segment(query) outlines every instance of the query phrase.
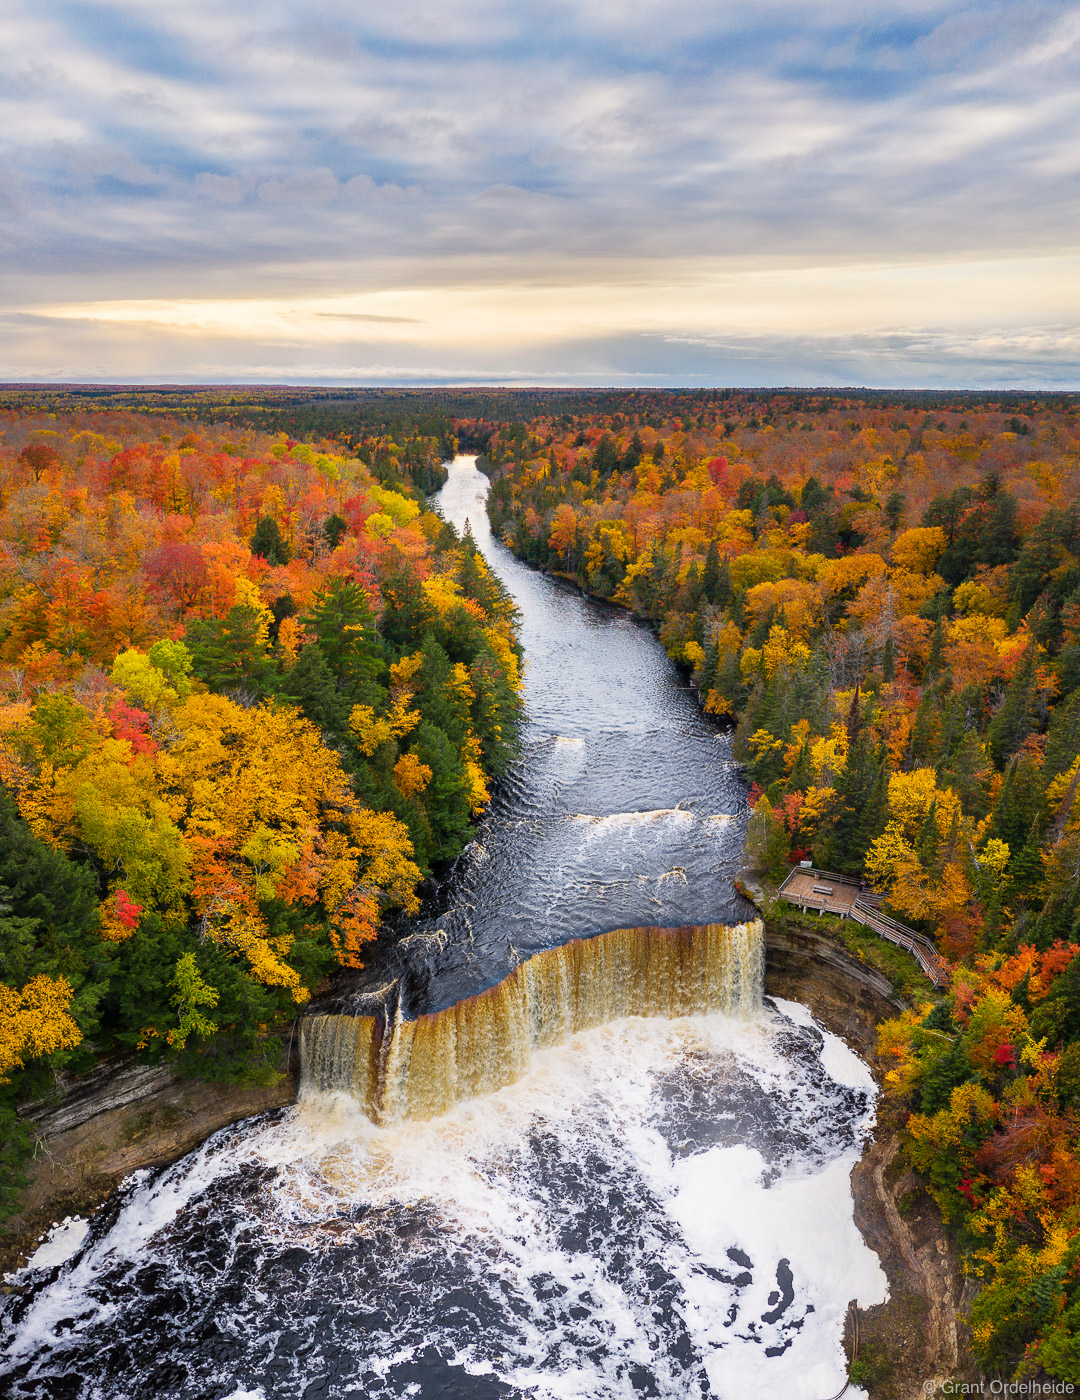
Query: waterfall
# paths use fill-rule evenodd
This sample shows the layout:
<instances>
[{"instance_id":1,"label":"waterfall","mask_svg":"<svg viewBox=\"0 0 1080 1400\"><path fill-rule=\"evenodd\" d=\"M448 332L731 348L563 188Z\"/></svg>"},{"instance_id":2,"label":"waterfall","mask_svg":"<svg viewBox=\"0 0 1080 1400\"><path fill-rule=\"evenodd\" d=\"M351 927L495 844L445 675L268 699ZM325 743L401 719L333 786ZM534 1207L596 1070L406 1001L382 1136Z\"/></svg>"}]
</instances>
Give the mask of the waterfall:
<instances>
[{"instance_id":1,"label":"waterfall","mask_svg":"<svg viewBox=\"0 0 1080 1400\"><path fill-rule=\"evenodd\" d=\"M388 1024L380 1017L312 1014L301 1022L302 1089L339 1092L354 1096L374 1122L382 1124L439 1116L459 1101L495 1091L527 1073L534 1050L560 1043L580 1031L627 1016L682 1016L713 1011L750 1015L761 1005L765 935L760 919L734 926L713 924L675 928L642 927L616 930L539 952L522 963L494 987L437 1012Z\"/></svg>"}]
</instances>

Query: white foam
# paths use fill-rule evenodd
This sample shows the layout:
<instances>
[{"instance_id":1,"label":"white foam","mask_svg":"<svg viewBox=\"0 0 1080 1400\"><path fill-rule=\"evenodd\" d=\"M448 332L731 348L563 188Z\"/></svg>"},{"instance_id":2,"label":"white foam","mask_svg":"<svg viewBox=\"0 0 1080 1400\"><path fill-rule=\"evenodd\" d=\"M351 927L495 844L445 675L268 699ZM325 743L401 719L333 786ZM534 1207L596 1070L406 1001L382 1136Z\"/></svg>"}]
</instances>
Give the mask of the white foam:
<instances>
[{"instance_id":1,"label":"white foam","mask_svg":"<svg viewBox=\"0 0 1080 1400\"><path fill-rule=\"evenodd\" d=\"M167 1229L187 1203L245 1164L275 1167L256 1197L227 1198L227 1211L255 1211L265 1248L322 1248L322 1224L363 1235L380 1213L422 1208L437 1219L441 1249L469 1259L489 1281L493 1300L515 1297L514 1335L438 1333L439 1343L468 1374L492 1374L542 1400L620 1400L631 1393L625 1367L651 1369L662 1394L697 1400L701 1389L665 1350L665 1326L683 1326L717 1394L815 1400L838 1390L846 1374L841 1339L845 1308L853 1295L865 1306L885 1298L885 1276L854 1226L849 1178L859 1148L800 1156L768 1170L760 1151L748 1145L711 1146L680 1156L662 1130L664 1078L737 1070L753 1094L782 1103L819 1092L777 1048L776 1030L807 1023L802 1008L783 1002L781 1012L742 1022L719 1015L671 1020L631 1018L581 1034L566 1044L538 1053L527 1077L487 1098L465 1102L440 1119L377 1129L346 1096L316 1095L279 1118L221 1134L157 1180L136 1185L112 1229L35 1299L20 1325L15 1346L23 1354L58 1345L62 1335L110 1320L116 1305L101 1296L100 1275L119 1259L163 1258L181 1275L186 1267L182 1244ZM561 1168L586 1180L598 1161L630 1203L603 1234L575 1244L559 1176L544 1176L532 1147L538 1133ZM643 1272L612 1267L612 1252L635 1252L677 1281L678 1318L658 1319ZM415 1354L392 1330L366 1340L365 1373L374 1378ZM846 1090L867 1089L869 1074L839 1041L829 1052L828 1074ZM780 1260L790 1260L795 1295L784 1316L766 1324ZM536 1283L540 1277L550 1278L587 1320L580 1324L547 1304ZM734 1282L730 1248L742 1250L752 1260L751 1283ZM872 1100L837 1089L850 1119ZM603 1336L600 1348L580 1343L583 1325ZM766 1346L791 1341L781 1356L765 1357ZM261 1400L260 1392L239 1390L229 1400ZM387 1278L400 1260L386 1258Z\"/></svg>"},{"instance_id":2,"label":"white foam","mask_svg":"<svg viewBox=\"0 0 1080 1400\"><path fill-rule=\"evenodd\" d=\"M797 1025L815 1027L822 1035L824 1043L821 1054L822 1064L834 1080L841 1085L867 1090L876 1096L877 1088L870 1069L843 1040L820 1025L806 1006L774 996L773 1001L779 1010Z\"/></svg>"},{"instance_id":3,"label":"white foam","mask_svg":"<svg viewBox=\"0 0 1080 1400\"><path fill-rule=\"evenodd\" d=\"M75 1255L85 1240L90 1228L90 1222L81 1216L68 1217L53 1226L24 1267L27 1271L53 1268L64 1263Z\"/></svg>"},{"instance_id":4,"label":"white foam","mask_svg":"<svg viewBox=\"0 0 1080 1400\"><path fill-rule=\"evenodd\" d=\"M573 814L568 818L573 823L587 826L592 834L607 834L620 831L644 828L656 825L672 824L678 826L694 825L699 818L692 812L677 805L673 808L610 814L602 816L583 814Z\"/></svg>"},{"instance_id":5,"label":"white foam","mask_svg":"<svg viewBox=\"0 0 1080 1400\"><path fill-rule=\"evenodd\" d=\"M710 1382L719 1395L760 1395L766 1376L771 1392L797 1398L834 1394L846 1366L841 1341L848 1300L855 1297L863 1307L885 1301L888 1285L877 1259L859 1235L853 1220L850 1175L858 1154L846 1153L815 1173L782 1179L767 1187L762 1184L763 1161L757 1151L746 1147L716 1148L676 1164L673 1174L678 1187L672 1210L696 1254L721 1261L732 1244L754 1261L753 1282L742 1291L733 1335L749 1345L733 1345L732 1329L716 1328L717 1316L724 1317L713 1296L721 1286L710 1280L686 1286L692 1305L701 1309L697 1332L710 1345L706 1362ZM768 1264L787 1258L795 1281L794 1309L814 1305L791 1346L781 1356L765 1359L761 1349L773 1340L768 1323L753 1328L762 1341L753 1343L744 1318L756 1323L775 1300L777 1274Z\"/></svg>"}]
</instances>

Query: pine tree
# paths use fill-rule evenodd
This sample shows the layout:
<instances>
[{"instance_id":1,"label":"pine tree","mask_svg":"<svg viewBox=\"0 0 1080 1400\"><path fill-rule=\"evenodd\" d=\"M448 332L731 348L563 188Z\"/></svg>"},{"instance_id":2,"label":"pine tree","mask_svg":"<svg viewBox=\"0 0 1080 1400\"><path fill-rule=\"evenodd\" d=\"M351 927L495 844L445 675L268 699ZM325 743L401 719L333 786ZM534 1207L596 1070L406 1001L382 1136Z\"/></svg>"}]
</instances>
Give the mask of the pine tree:
<instances>
[{"instance_id":1,"label":"pine tree","mask_svg":"<svg viewBox=\"0 0 1080 1400\"><path fill-rule=\"evenodd\" d=\"M891 685L895 680L895 656L893 640L891 634L887 639L883 650L882 665L882 673L884 682Z\"/></svg>"},{"instance_id":2,"label":"pine tree","mask_svg":"<svg viewBox=\"0 0 1080 1400\"><path fill-rule=\"evenodd\" d=\"M288 563L291 558L291 552L275 519L268 517L260 517L249 545L254 555L264 558L270 565L283 565Z\"/></svg>"},{"instance_id":3,"label":"pine tree","mask_svg":"<svg viewBox=\"0 0 1080 1400\"><path fill-rule=\"evenodd\" d=\"M819 843L814 857L825 867L843 873L860 873L868 843L867 832L880 820L881 798L888 788L882 789L880 767L869 730L862 728L850 749L845 766L835 781L837 800L836 812L830 828Z\"/></svg>"},{"instance_id":4,"label":"pine tree","mask_svg":"<svg viewBox=\"0 0 1080 1400\"><path fill-rule=\"evenodd\" d=\"M944 631L943 618L938 616L932 636L925 670L925 674L928 679L938 675L942 670L944 662Z\"/></svg>"},{"instance_id":5,"label":"pine tree","mask_svg":"<svg viewBox=\"0 0 1080 1400\"><path fill-rule=\"evenodd\" d=\"M715 603L720 608L728 608L733 596L730 563L726 555L720 565L716 590Z\"/></svg>"},{"instance_id":6,"label":"pine tree","mask_svg":"<svg viewBox=\"0 0 1080 1400\"><path fill-rule=\"evenodd\" d=\"M353 580L336 578L328 590L318 595L305 622L305 631L314 636L341 693L352 702L377 706L382 697L381 681L386 669L382 643L364 593Z\"/></svg>"},{"instance_id":7,"label":"pine tree","mask_svg":"<svg viewBox=\"0 0 1080 1400\"><path fill-rule=\"evenodd\" d=\"M987 734L990 752L999 770L1019 750L1024 740L1037 728L1038 708L1038 697L1035 648L1032 642L1025 650L1015 675L1006 692L1001 705L990 724Z\"/></svg>"},{"instance_id":8,"label":"pine tree","mask_svg":"<svg viewBox=\"0 0 1080 1400\"><path fill-rule=\"evenodd\" d=\"M928 808L916 837L915 849L924 870L932 874L939 874L938 863L938 856L941 846L940 835L937 824L937 801L934 797Z\"/></svg>"},{"instance_id":9,"label":"pine tree","mask_svg":"<svg viewBox=\"0 0 1080 1400\"><path fill-rule=\"evenodd\" d=\"M1048 783L1055 777L1069 769L1080 750L1080 690L1056 706L1049 725L1043 769L1044 780Z\"/></svg>"},{"instance_id":10,"label":"pine tree","mask_svg":"<svg viewBox=\"0 0 1080 1400\"><path fill-rule=\"evenodd\" d=\"M339 692L336 679L321 649L316 645L308 645L301 650L295 665L288 671L281 685L282 694L296 701L308 719L338 744L347 738L351 701Z\"/></svg>"},{"instance_id":11,"label":"pine tree","mask_svg":"<svg viewBox=\"0 0 1080 1400\"><path fill-rule=\"evenodd\" d=\"M608 477L618 468L619 463L617 450L613 439L609 433L605 433L595 447L592 458L592 468L600 474L601 479Z\"/></svg>"},{"instance_id":12,"label":"pine tree","mask_svg":"<svg viewBox=\"0 0 1080 1400\"><path fill-rule=\"evenodd\" d=\"M966 816L984 816L987 808L987 795L983 780L989 775L990 768L976 731L968 730L964 734L941 775L942 786L951 787L960 798L962 810Z\"/></svg>"},{"instance_id":13,"label":"pine tree","mask_svg":"<svg viewBox=\"0 0 1080 1400\"><path fill-rule=\"evenodd\" d=\"M339 514L335 512L326 519L323 526L323 534L330 548L335 549L339 546L347 531L347 521Z\"/></svg>"},{"instance_id":14,"label":"pine tree","mask_svg":"<svg viewBox=\"0 0 1080 1400\"><path fill-rule=\"evenodd\" d=\"M721 601L718 596L718 592L720 580L720 560L716 543L713 539L709 545L701 580L702 596L707 602L716 606L721 606Z\"/></svg>"},{"instance_id":15,"label":"pine tree","mask_svg":"<svg viewBox=\"0 0 1080 1400\"><path fill-rule=\"evenodd\" d=\"M224 619L196 619L188 624L184 641L190 652L194 671L212 691L221 692L242 688L257 696L264 694L270 684L273 669L263 616L250 604L237 604L231 608Z\"/></svg>"},{"instance_id":16,"label":"pine tree","mask_svg":"<svg viewBox=\"0 0 1080 1400\"><path fill-rule=\"evenodd\" d=\"M930 763L936 750L941 727L937 701L931 691L927 690L924 694L915 716L909 746L909 759L911 767L918 767Z\"/></svg>"},{"instance_id":17,"label":"pine tree","mask_svg":"<svg viewBox=\"0 0 1080 1400\"><path fill-rule=\"evenodd\" d=\"M877 774L873 787L861 810L852 845L860 852L859 861L860 867L870 846L885 829L888 821L888 783L889 771L885 754L879 752Z\"/></svg>"}]
</instances>

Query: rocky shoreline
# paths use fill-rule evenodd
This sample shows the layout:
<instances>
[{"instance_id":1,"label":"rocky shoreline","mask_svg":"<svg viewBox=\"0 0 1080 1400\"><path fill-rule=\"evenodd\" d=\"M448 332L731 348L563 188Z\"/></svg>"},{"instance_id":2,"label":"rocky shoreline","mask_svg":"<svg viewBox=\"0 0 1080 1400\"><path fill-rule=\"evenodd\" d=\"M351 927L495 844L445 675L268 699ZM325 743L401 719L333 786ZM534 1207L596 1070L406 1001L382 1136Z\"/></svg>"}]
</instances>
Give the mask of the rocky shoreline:
<instances>
[{"instance_id":1,"label":"rocky shoreline","mask_svg":"<svg viewBox=\"0 0 1080 1400\"><path fill-rule=\"evenodd\" d=\"M914 1400L928 1392L940 1394L943 1382L978 1381L980 1374L972 1357L964 1316L970 1293L939 1211L914 1172L905 1169L899 1155L901 1122L890 1104L882 1098L873 1141L852 1172L855 1221L870 1247L877 1253L889 1281L889 1301L859 1312L859 1349L855 1375L874 1400ZM904 1008L887 977L855 960L817 921L786 918L781 926L766 919L766 994L804 1003L825 1027L841 1037L868 1063L880 1083L885 1070L876 1053L876 1026Z\"/></svg>"},{"instance_id":2,"label":"rocky shoreline","mask_svg":"<svg viewBox=\"0 0 1080 1400\"><path fill-rule=\"evenodd\" d=\"M202 1143L214 1132L239 1120L293 1102L297 1089L297 1074L292 1067L273 1088L244 1088L179 1078L167 1069L125 1061L102 1064L75 1082L61 1103L25 1113L37 1135L36 1153L27 1168L28 1182L22 1193L19 1212L0 1229L0 1275L14 1271L26 1261L51 1225L67 1216L91 1216L110 1199L122 1180L135 1170L169 1165Z\"/></svg>"}]
</instances>

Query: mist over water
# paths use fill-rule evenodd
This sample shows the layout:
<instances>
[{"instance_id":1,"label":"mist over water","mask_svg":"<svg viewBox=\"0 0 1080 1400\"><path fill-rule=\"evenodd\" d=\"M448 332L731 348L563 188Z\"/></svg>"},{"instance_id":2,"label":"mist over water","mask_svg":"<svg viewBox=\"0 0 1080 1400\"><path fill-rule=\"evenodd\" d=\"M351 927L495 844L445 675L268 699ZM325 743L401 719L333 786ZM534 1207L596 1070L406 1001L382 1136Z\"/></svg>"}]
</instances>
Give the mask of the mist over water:
<instances>
[{"instance_id":1,"label":"mist over water","mask_svg":"<svg viewBox=\"0 0 1080 1400\"><path fill-rule=\"evenodd\" d=\"M885 1297L885 1278L853 1225L849 1175L873 1118L873 1084L865 1065L798 1006L739 995L726 1014L627 1016L536 1049L518 1081L427 1120L374 1125L351 1094L307 1090L297 1106L226 1129L168 1170L138 1173L64 1262L59 1244L2 1304L10 1340L0 1371L12 1396L103 1400L338 1400L338 1396L432 1400L689 1400L832 1396L843 1382L842 1321L850 1297L868 1305ZM742 844L746 807L725 738L705 723L655 639L631 621L521 567L487 537L483 478L460 458L441 497L446 515L472 531L522 607L529 717L522 759L460 866L440 914L406 927L380 954L367 985L394 984L385 1009L427 1013L498 984L528 953L608 930L740 923L754 913L730 887ZM357 1010L380 1005L360 988Z\"/></svg>"}]
</instances>

